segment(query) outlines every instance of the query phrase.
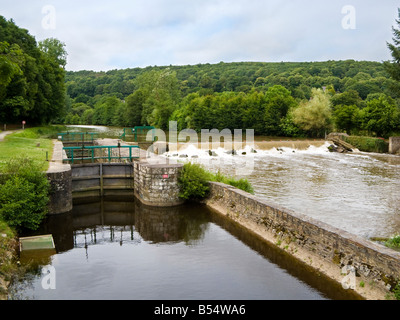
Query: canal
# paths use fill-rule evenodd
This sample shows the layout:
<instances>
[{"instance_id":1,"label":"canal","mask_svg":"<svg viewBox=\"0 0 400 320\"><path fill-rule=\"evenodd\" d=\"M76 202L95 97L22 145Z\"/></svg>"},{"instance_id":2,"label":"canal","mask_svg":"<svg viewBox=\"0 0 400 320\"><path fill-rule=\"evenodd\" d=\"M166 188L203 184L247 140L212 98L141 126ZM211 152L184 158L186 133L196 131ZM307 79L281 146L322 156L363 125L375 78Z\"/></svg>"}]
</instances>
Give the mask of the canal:
<instances>
[{"instance_id":1,"label":"canal","mask_svg":"<svg viewBox=\"0 0 400 320\"><path fill-rule=\"evenodd\" d=\"M27 273L12 288L9 299L52 300L183 300L187 299L206 300L287 300L356 299L351 290L346 290L297 262L282 250L278 249L205 207L197 204L189 204L172 208L149 208L136 201L124 199L100 199L94 202L76 203L71 213L49 217L37 234L53 234L57 252L21 256L22 267L27 267ZM53 266L55 286L54 290L43 284L45 277L44 271Z\"/></svg>"},{"instance_id":2,"label":"canal","mask_svg":"<svg viewBox=\"0 0 400 320\"><path fill-rule=\"evenodd\" d=\"M355 299L351 291L345 290L289 257L285 252L270 245L203 206L189 205L165 209L144 207L131 199L105 199L88 203L75 203L73 213L48 218L38 234L53 234L57 251L44 256L21 258L21 263L30 270L12 287L11 298L20 299L246 299ZM279 141L268 143L256 142L256 153L238 149L236 155L228 154L227 150L217 149L211 157L208 152L190 146L164 156L177 161L199 163L214 172L220 171L226 175L247 178L252 184L257 196L367 239L374 237L388 237L400 233L400 156L357 152L342 154L328 152L328 143L320 142L305 146L301 143L288 146ZM56 290L44 290L42 283L46 266L53 266L56 273ZM235 169L248 166L250 155L254 170L246 176L235 175ZM81 130L95 130L107 133L108 127L85 128Z\"/></svg>"}]
</instances>

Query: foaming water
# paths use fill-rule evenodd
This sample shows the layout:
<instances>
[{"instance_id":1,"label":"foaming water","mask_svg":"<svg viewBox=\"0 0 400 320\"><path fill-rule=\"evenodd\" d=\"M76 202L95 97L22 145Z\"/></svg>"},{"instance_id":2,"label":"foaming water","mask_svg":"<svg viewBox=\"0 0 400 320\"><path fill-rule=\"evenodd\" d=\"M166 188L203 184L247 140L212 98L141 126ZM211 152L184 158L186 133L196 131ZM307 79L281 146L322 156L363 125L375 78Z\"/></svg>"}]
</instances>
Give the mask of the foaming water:
<instances>
[{"instance_id":1,"label":"foaming water","mask_svg":"<svg viewBox=\"0 0 400 320\"><path fill-rule=\"evenodd\" d=\"M299 149L286 146L269 148L265 150L249 147L236 151L234 155L230 152L221 148L209 151L198 149L193 145L183 148L173 154L168 153L163 156L185 162L199 163L211 171L219 171L224 174L241 178L246 178L252 183L255 190L255 194L274 203L307 215L329 224L365 238L374 237L388 237L400 232L400 196L398 192L400 188L400 158L396 156L361 152L342 154L329 152L327 147L331 144L326 142L321 144L309 145L307 149L303 146ZM243 175L241 169L245 168L250 169ZM280 142L274 142L277 146Z\"/></svg>"}]
</instances>

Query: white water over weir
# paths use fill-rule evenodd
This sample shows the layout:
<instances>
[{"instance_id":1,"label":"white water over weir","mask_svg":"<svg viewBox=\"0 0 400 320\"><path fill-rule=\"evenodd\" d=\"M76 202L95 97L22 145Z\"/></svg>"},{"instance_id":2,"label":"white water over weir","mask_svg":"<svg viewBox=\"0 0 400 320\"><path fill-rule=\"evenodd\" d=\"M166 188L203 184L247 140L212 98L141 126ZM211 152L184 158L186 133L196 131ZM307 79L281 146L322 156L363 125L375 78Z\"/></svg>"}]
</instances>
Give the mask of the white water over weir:
<instances>
[{"instance_id":1,"label":"white water over weir","mask_svg":"<svg viewBox=\"0 0 400 320\"><path fill-rule=\"evenodd\" d=\"M255 142L254 150L248 147L235 151L218 148L209 152L191 145L181 146L177 152L164 153L165 157L184 162L198 163L214 172L219 171L226 175L249 179L255 190L255 195L279 205L311 217L364 238L377 237L389 237L400 232L400 157L395 155L357 152L342 154L329 152L328 147L331 143L324 141L297 142L275 141L273 142ZM254 170L246 170L245 175L240 172L246 167Z\"/></svg>"}]
</instances>

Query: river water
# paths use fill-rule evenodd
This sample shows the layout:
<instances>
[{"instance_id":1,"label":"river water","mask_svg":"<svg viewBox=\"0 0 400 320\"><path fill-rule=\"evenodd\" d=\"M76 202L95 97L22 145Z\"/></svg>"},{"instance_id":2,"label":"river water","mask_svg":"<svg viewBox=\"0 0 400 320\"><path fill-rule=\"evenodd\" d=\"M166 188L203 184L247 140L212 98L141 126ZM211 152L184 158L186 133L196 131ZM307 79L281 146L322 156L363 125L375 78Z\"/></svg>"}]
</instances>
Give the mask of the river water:
<instances>
[{"instance_id":1,"label":"river water","mask_svg":"<svg viewBox=\"0 0 400 320\"><path fill-rule=\"evenodd\" d=\"M392 155L358 152L342 154L328 152L329 142L310 143L308 147L304 148L304 142L298 143L303 147L298 149L293 141L294 147L280 147L281 142L275 141L276 147L257 148L257 141L254 146L257 153L251 153L251 149L236 150L236 155L228 154L226 150L218 148L211 157L207 151L196 148L192 145L182 148L178 152L166 154L168 158L180 161L189 161L200 164L214 172L220 171L225 175L248 179L252 183L256 195L278 205L304 214L351 233L365 238L378 237L389 237L400 233L400 157Z\"/></svg>"}]
</instances>

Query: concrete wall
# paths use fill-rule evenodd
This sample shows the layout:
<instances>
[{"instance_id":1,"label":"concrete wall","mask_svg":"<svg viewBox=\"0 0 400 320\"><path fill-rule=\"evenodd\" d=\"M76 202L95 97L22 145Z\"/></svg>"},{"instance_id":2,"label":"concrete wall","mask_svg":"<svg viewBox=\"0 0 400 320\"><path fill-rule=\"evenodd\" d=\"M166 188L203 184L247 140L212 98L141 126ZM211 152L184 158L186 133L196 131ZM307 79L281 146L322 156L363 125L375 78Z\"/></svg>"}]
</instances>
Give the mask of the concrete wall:
<instances>
[{"instance_id":1,"label":"concrete wall","mask_svg":"<svg viewBox=\"0 0 400 320\"><path fill-rule=\"evenodd\" d=\"M182 204L183 202L179 197L179 193L178 176L183 167L183 164L152 164L142 161L136 161L134 164L134 185L135 195L143 204L153 206L164 206L162 207L174 206Z\"/></svg>"},{"instance_id":2,"label":"concrete wall","mask_svg":"<svg viewBox=\"0 0 400 320\"><path fill-rule=\"evenodd\" d=\"M48 211L50 215L65 213L71 211L73 206L72 197L72 189L71 166L62 163L63 156L65 155L63 151L63 144L58 141L54 141L53 155L50 163L49 168L46 174L50 184L50 199L48 207Z\"/></svg>"},{"instance_id":3,"label":"concrete wall","mask_svg":"<svg viewBox=\"0 0 400 320\"><path fill-rule=\"evenodd\" d=\"M389 140L389 153L392 154L400 154L400 137L390 137Z\"/></svg>"},{"instance_id":4,"label":"concrete wall","mask_svg":"<svg viewBox=\"0 0 400 320\"><path fill-rule=\"evenodd\" d=\"M231 219L239 223L268 241L279 246L295 257L331 278L340 282L344 280L343 267L350 266L354 267L356 272L356 291L368 299L378 299L384 297L400 278L400 253L380 245L353 235L298 213L279 207L233 187L218 183L211 183L211 189L210 196L204 201L208 206ZM358 284L362 281L366 284L363 288Z\"/></svg>"},{"instance_id":5,"label":"concrete wall","mask_svg":"<svg viewBox=\"0 0 400 320\"><path fill-rule=\"evenodd\" d=\"M66 166L47 171L47 177L49 181L50 185L50 199L48 209L49 207L49 214L58 214L68 212L72 210L72 189L71 172L71 168Z\"/></svg>"}]
</instances>

